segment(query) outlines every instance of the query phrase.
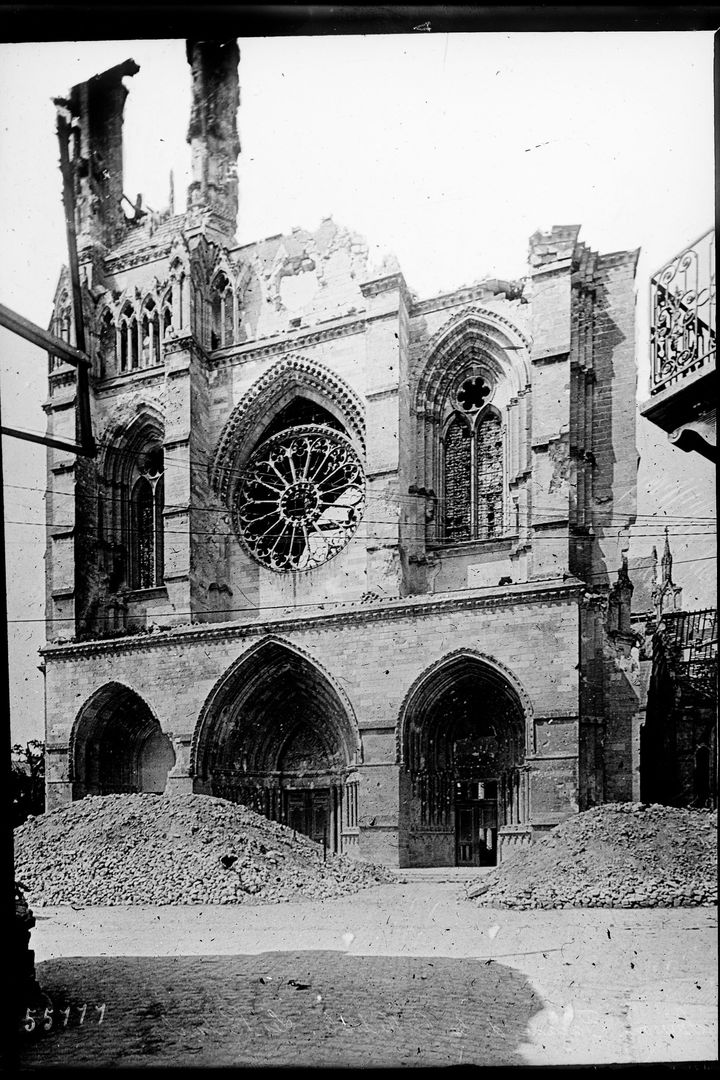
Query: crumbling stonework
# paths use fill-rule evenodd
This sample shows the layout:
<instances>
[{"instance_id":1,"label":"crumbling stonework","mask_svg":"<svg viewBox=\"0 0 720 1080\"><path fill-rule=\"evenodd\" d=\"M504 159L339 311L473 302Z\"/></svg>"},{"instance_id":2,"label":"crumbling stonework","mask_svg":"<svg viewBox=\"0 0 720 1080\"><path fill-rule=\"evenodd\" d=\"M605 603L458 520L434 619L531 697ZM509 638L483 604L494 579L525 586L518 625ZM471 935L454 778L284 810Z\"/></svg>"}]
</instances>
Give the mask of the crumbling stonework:
<instances>
[{"instance_id":1,"label":"crumbling stonework","mask_svg":"<svg viewBox=\"0 0 720 1080\"><path fill-rule=\"evenodd\" d=\"M238 248L233 238L236 76L231 48L191 47L193 180L186 213L123 222L121 237L99 257L82 256L93 355L92 410L100 458L84 466L55 450L49 455L47 704L48 806L115 790L143 790L143 761L167 762L167 790L223 794L285 821L294 813L306 832L327 826L342 851L401 865L493 860L593 802L632 797L632 726L639 707L634 683L623 675L628 644L609 622L608 574L618 569L635 499L633 280L637 251L598 256L578 241L578 226L558 227L531 237L527 278L517 282L491 280L428 299L412 295L396 262L371 269L366 241L332 221ZM48 430L67 437L73 418L72 371L50 364ZM158 582L138 588L138 553L153 550ZM147 499L147 455L153 451L153 492L163 491L161 509ZM128 759L122 769L101 765L110 742ZM142 702L129 726L121 714L127 691ZM74 528L59 530L67 515L74 494ZM65 318L59 291L55 320Z\"/></svg>"}]
</instances>

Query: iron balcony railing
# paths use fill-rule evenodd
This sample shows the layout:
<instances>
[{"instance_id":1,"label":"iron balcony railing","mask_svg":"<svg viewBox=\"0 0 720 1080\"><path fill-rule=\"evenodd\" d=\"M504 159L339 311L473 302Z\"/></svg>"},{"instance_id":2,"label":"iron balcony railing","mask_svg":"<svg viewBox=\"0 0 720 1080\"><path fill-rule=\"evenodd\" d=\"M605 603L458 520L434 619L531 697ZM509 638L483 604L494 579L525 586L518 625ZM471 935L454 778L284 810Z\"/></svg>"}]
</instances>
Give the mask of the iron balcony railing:
<instances>
[{"instance_id":1,"label":"iron balcony railing","mask_svg":"<svg viewBox=\"0 0 720 1080\"><path fill-rule=\"evenodd\" d=\"M674 258L651 278L651 394L674 384L693 371L714 367L716 346L715 237L711 229L693 245Z\"/></svg>"},{"instance_id":2,"label":"iron balcony railing","mask_svg":"<svg viewBox=\"0 0 720 1080\"><path fill-rule=\"evenodd\" d=\"M716 609L705 609L699 611L666 613L656 635L657 644L666 654L678 678L714 700L716 693L718 638Z\"/></svg>"}]
</instances>

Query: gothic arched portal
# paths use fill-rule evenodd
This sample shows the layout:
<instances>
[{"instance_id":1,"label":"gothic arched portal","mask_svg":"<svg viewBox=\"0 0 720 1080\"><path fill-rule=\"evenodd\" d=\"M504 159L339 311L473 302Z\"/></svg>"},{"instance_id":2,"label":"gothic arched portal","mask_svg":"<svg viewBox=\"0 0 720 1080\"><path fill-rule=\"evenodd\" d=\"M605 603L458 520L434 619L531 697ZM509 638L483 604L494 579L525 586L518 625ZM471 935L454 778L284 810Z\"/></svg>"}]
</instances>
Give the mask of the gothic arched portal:
<instances>
[{"instance_id":1,"label":"gothic arched portal","mask_svg":"<svg viewBox=\"0 0 720 1080\"><path fill-rule=\"evenodd\" d=\"M405 701L400 720L400 861L405 866L490 865L497 863L500 831L504 826L521 824L527 816L527 796L524 764L528 707L521 692L498 666L468 651L446 658L419 678Z\"/></svg>"},{"instance_id":2,"label":"gothic arched portal","mask_svg":"<svg viewBox=\"0 0 720 1080\"><path fill-rule=\"evenodd\" d=\"M199 717L192 753L192 765L196 791L242 803L319 841L325 840L333 851L347 850L357 845L357 824L351 811L356 801L348 790L357 780L355 768L359 739L349 704L331 681L308 657L273 639L255 647L233 665L211 693Z\"/></svg>"},{"instance_id":3,"label":"gothic arched portal","mask_svg":"<svg viewBox=\"0 0 720 1080\"><path fill-rule=\"evenodd\" d=\"M175 756L171 741L161 728L146 702L134 691L120 683L109 683L96 692L80 710L73 729L70 751L74 800L89 795L105 795L115 793L164 793L168 773L175 763Z\"/></svg>"}]
</instances>

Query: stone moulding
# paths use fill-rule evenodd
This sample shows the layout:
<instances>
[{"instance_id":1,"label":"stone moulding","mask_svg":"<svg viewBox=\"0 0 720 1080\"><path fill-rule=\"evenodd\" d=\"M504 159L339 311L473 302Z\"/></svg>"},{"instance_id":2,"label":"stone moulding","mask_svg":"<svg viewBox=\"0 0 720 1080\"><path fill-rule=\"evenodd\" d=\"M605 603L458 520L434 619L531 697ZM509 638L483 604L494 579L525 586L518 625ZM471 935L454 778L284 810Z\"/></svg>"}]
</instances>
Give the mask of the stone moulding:
<instances>
[{"instance_id":1,"label":"stone moulding","mask_svg":"<svg viewBox=\"0 0 720 1080\"><path fill-rule=\"evenodd\" d=\"M273 414L272 402L280 402L286 394L294 390L300 394L306 389L329 404L344 420L350 435L365 449L365 430L364 411L361 399L348 384L323 364L297 354L291 354L275 363L252 384L226 422L216 448L209 471L211 485L220 498L227 503L231 502L237 476L237 460L252 451L253 447L246 445L252 438L262 417L266 417L269 424Z\"/></svg>"},{"instance_id":2,"label":"stone moulding","mask_svg":"<svg viewBox=\"0 0 720 1080\"><path fill-rule=\"evenodd\" d=\"M144 635L130 635L104 640L46 645L38 651L49 660L73 660L81 657L130 650L143 650L197 642L230 640L240 637L316 629L355 622L360 624L435 616L448 611L493 609L536 604L579 603L586 586L583 582L574 579L565 583L551 586L544 582L539 588L513 593L508 586L499 595L459 597L451 595L419 602L404 600L385 601L381 607L359 606L341 612L322 612L304 616L290 615L260 622L228 623L221 625L211 623Z\"/></svg>"},{"instance_id":3,"label":"stone moulding","mask_svg":"<svg viewBox=\"0 0 720 1080\"><path fill-rule=\"evenodd\" d=\"M233 363L242 363L284 354L301 347L308 347L331 340L365 332L368 320L362 319L332 327L296 334L292 336L286 335L279 339L264 345L252 342L242 346L235 345L219 350L214 350L210 355L210 364L214 367L226 366Z\"/></svg>"}]
</instances>

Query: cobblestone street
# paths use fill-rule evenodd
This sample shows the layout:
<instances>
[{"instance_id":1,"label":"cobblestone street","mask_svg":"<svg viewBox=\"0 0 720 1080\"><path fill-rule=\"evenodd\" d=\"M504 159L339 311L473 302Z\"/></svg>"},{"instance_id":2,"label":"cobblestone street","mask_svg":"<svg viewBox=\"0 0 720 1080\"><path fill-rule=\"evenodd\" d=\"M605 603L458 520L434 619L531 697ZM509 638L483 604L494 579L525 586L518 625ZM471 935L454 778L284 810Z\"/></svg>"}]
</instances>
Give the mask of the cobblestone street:
<instances>
[{"instance_id":1,"label":"cobblestone street","mask_svg":"<svg viewBox=\"0 0 720 1080\"><path fill-rule=\"evenodd\" d=\"M421 880L380 886L343 900L253 907L39 908L33 938L40 981L53 1003L52 1027L39 1016L35 1031L21 1031L17 1062L23 1071L58 1066L125 1066L338 1065L552 1064L711 1060L716 1059L717 918L714 909L514 911L479 909L460 897L457 883Z\"/></svg>"}]
</instances>

